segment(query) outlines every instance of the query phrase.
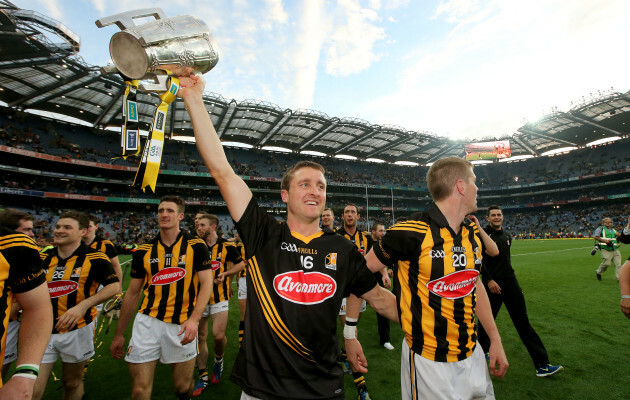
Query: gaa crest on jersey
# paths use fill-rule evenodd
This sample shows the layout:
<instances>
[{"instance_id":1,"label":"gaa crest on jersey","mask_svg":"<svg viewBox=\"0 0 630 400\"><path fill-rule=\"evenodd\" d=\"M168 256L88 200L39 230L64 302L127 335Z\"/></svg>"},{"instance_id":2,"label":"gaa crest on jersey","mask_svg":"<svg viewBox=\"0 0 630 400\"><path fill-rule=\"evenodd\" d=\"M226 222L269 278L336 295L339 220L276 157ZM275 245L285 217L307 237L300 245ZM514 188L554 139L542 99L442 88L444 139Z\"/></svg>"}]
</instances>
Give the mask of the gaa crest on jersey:
<instances>
[{"instance_id":1,"label":"gaa crest on jersey","mask_svg":"<svg viewBox=\"0 0 630 400\"><path fill-rule=\"evenodd\" d=\"M180 256L178 260L178 266L185 266L186 264L186 256L185 254L181 256Z\"/></svg>"},{"instance_id":2,"label":"gaa crest on jersey","mask_svg":"<svg viewBox=\"0 0 630 400\"><path fill-rule=\"evenodd\" d=\"M457 271L435 280L428 282L426 286L434 294L443 298L452 300L464 297L470 294L474 289L479 275L479 271L472 269L464 269L466 270Z\"/></svg>"},{"instance_id":3,"label":"gaa crest on jersey","mask_svg":"<svg viewBox=\"0 0 630 400\"><path fill-rule=\"evenodd\" d=\"M48 282L48 287L49 293L51 298L56 298L66 296L74 292L78 289L78 283L74 281L66 280L60 280Z\"/></svg>"},{"instance_id":4,"label":"gaa crest on jersey","mask_svg":"<svg viewBox=\"0 0 630 400\"><path fill-rule=\"evenodd\" d=\"M325 268L333 270L337 270L337 253L330 253L326 256L325 261Z\"/></svg>"},{"instance_id":5,"label":"gaa crest on jersey","mask_svg":"<svg viewBox=\"0 0 630 400\"><path fill-rule=\"evenodd\" d=\"M334 296L337 286L336 282L331 276L318 272L310 272L306 273L302 270L283 273L276 276L273 281L274 288L277 294L283 298L294 303L307 305L318 304Z\"/></svg>"},{"instance_id":6,"label":"gaa crest on jersey","mask_svg":"<svg viewBox=\"0 0 630 400\"><path fill-rule=\"evenodd\" d=\"M177 281L184 278L186 274L186 270L181 268L173 267L169 267L161 270L151 278L151 285L167 285Z\"/></svg>"}]
</instances>

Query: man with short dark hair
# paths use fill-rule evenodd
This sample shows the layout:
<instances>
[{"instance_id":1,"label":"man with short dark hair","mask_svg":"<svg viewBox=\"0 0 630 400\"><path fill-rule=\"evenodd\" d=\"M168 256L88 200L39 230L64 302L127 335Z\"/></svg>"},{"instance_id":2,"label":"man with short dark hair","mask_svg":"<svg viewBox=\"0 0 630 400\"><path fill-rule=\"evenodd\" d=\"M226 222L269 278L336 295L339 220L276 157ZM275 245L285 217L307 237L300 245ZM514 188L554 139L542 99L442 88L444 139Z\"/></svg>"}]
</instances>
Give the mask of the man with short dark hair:
<instances>
[{"instance_id":1,"label":"man with short dark hair","mask_svg":"<svg viewBox=\"0 0 630 400\"><path fill-rule=\"evenodd\" d=\"M484 285L488 294L493 316L495 319L504 303L511 319L534 364L537 376L542 377L553 375L563 370L563 366L550 364L546 349L537 333L531 325L528 318L524 295L511 264L511 250L512 238L510 234L503 229L504 216L500 207L493 205L488 208L487 217L489 225L483 229L497 245L500 253L494 257L486 255L483 259L482 275ZM486 353L491 343L483 327L479 326L479 342Z\"/></svg>"},{"instance_id":2,"label":"man with short dark hair","mask_svg":"<svg viewBox=\"0 0 630 400\"><path fill-rule=\"evenodd\" d=\"M322 229L327 228L333 231L335 230L334 227L334 213L332 209L327 207L322 212L321 219Z\"/></svg>"},{"instance_id":3,"label":"man with short dark hair","mask_svg":"<svg viewBox=\"0 0 630 400\"><path fill-rule=\"evenodd\" d=\"M206 307L199 323L198 340L199 353L196 361L199 379L193 392L193 397L200 396L209 385L210 381L214 384L218 384L222 377L224 355L227 344L226 332L228 320L228 303L231 296L230 277L239 272L245 267L239 251L234 244L218 236L217 232L219 224L218 216L211 214L204 214L196 222L196 235L205 241L210 253L214 284L209 303ZM211 317L212 323L212 332L214 339L214 362L211 377L208 372L208 360L209 354L207 341L208 333L208 324Z\"/></svg>"},{"instance_id":4,"label":"man with short dark hair","mask_svg":"<svg viewBox=\"0 0 630 400\"><path fill-rule=\"evenodd\" d=\"M33 226L35 218L32 214L22 211L15 209L10 208L0 212L0 225L4 226L16 232L22 233L34 239Z\"/></svg>"},{"instance_id":5,"label":"man with short dark hair","mask_svg":"<svg viewBox=\"0 0 630 400\"><path fill-rule=\"evenodd\" d=\"M412 214L407 221L395 224L366 257L368 266L375 272L395 262L394 283L402 328L405 333L401 356L401 392L403 400L421 398L441 400L457 398L466 399L479 398L494 399L494 392L483 351L476 341L476 315L491 339L490 354L490 372L501 378L507 370L508 364L484 286L478 278L482 263L482 242L487 254L495 256L499 254L497 246L479 227L477 219L470 214L477 210L477 188L472 163L460 158L450 157L438 160L428 170L426 182L434 202L424 212ZM359 345L349 332L344 331L349 360L363 370L365 360ZM350 297L347 317L358 315L358 301Z\"/></svg>"},{"instance_id":6,"label":"man with short dark hair","mask_svg":"<svg viewBox=\"0 0 630 400\"><path fill-rule=\"evenodd\" d=\"M366 266L364 258L350 242L342 240L333 232L320 229L319 220L326 201L326 181L323 167L317 163L306 161L299 162L286 172L281 183L281 199L287 206L286 222L278 223L275 218L259 207L246 183L236 174L230 165L203 102L204 81L200 76L180 79L182 87L178 93L189 112L194 129L197 147L211 175L215 180L243 241L248 261L247 285L248 291L245 321L245 335L230 378L244 390L240 399L275 399L280 398L341 400L345 398L342 369L337 363L336 316L341 305L341 299L350 292L366 298L372 306L396 321L397 317L392 295L379 289Z\"/></svg>"},{"instance_id":7,"label":"man with short dark hair","mask_svg":"<svg viewBox=\"0 0 630 400\"><path fill-rule=\"evenodd\" d=\"M359 230L357 225L360 218L360 214L358 208L355 204L349 203L344 208L342 216L343 224L336 232L350 241L359 251L363 256L372 248L372 238ZM346 374L352 374L354 382L358 392L359 400L370 400L369 394L363 373L358 370L348 363L345 347L342 344L342 349L340 357L340 362ZM342 325L346 325L346 304L347 298L344 298L339 313L339 318ZM374 275L377 282L385 280L379 271ZM366 301L362 301L361 311L362 314L366 309ZM389 278L386 274L386 282L389 283ZM386 283L385 287L390 287Z\"/></svg>"},{"instance_id":8,"label":"man with short dark hair","mask_svg":"<svg viewBox=\"0 0 630 400\"><path fill-rule=\"evenodd\" d=\"M124 342L123 334L135 311L141 296L145 292L142 303L134 321L132 334L125 358L128 364L132 380L132 400L147 400L151 398L154 374L158 360L165 364L171 364L176 395L178 399L187 399L193 394L193 375L197 350L197 335L199 321L209 300L212 289L211 261L207 247L203 240L181 230L179 223L183 220L185 207L183 199L176 196L165 196L160 199L157 212L160 230L154 241L139 246L133 255L131 270L131 280L122 304L119 320L110 350L115 358L122 359Z\"/></svg>"},{"instance_id":9,"label":"man with short dark hair","mask_svg":"<svg viewBox=\"0 0 630 400\"><path fill-rule=\"evenodd\" d=\"M41 371L35 383L33 399L41 399L43 395L49 376L58 358L61 358L63 369L62 379L65 399L80 400L84 394L83 373L85 364L94 354L94 340L95 328L94 323L95 307L120 291L120 283L107 256L102 252L94 250L82 243L82 238L86 233L89 222L88 218L83 212L71 212L62 213L56 224L53 236L55 247L48 254L41 253L43 261L42 267L46 272L46 276L56 322L41 364ZM103 289L97 292L99 285L103 285Z\"/></svg>"}]
</instances>

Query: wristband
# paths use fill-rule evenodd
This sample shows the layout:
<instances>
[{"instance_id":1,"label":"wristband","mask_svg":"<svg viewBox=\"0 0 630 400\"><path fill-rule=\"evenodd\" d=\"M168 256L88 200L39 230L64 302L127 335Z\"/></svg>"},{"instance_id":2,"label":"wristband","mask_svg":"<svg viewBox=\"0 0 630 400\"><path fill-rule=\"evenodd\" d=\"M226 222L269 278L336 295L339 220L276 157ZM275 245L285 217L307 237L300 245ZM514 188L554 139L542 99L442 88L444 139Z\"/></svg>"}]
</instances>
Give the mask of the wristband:
<instances>
[{"instance_id":1,"label":"wristband","mask_svg":"<svg viewBox=\"0 0 630 400\"><path fill-rule=\"evenodd\" d=\"M358 318L354 318L348 317L347 316L345 324L349 326L356 327L358 323Z\"/></svg>"},{"instance_id":2,"label":"wristband","mask_svg":"<svg viewBox=\"0 0 630 400\"><path fill-rule=\"evenodd\" d=\"M621 295L621 299L630 299L630 295Z\"/></svg>"},{"instance_id":3,"label":"wristband","mask_svg":"<svg viewBox=\"0 0 630 400\"><path fill-rule=\"evenodd\" d=\"M35 364L24 364L17 366L14 372L13 376L15 376L29 379L36 380L39 374L39 366Z\"/></svg>"},{"instance_id":4,"label":"wristband","mask_svg":"<svg viewBox=\"0 0 630 400\"><path fill-rule=\"evenodd\" d=\"M343 335L344 339L349 340L357 339L356 338L356 330L357 332L356 326L352 326L345 323L343 331Z\"/></svg>"}]
</instances>

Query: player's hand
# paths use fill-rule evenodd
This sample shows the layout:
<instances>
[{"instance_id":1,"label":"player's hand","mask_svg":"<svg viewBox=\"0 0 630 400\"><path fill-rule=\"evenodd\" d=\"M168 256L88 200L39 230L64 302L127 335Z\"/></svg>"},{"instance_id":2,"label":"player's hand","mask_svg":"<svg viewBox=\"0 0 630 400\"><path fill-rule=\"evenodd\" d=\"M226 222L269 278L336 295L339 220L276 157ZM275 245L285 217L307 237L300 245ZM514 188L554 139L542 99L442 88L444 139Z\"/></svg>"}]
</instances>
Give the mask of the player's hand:
<instances>
[{"instance_id":1,"label":"player's hand","mask_svg":"<svg viewBox=\"0 0 630 400\"><path fill-rule=\"evenodd\" d=\"M33 389L35 380L30 379L21 377L13 377L0 388L0 400L22 400L20 399L29 400L32 398Z\"/></svg>"},{"instance_id":2,"label":"player's hand","mask_svg":"<svg viewBox=\"0 0 630 400\"><path fill-rule=\"evenodd\" d=\"M388 268L387 273L390 279L393 277L393 269Z\"/></svg>"},{"instance_id":3,"label":"player's hand","mask_svg":"<svg viewBox=\"0 0 630 400\"><path fill-rule=\"evenodd\" d=\"M225 281L225 272L220 272L215 279L215 284L222 283Z\"/></svg>"},{"instance_id":4,"label":"player's hand","mask_svg":"<svg viewBox=\"0 0 630 400\"><path fill-rule=\"evenodd\" d=\"M368 364L366 359L361 345L358 339L344 339L345 343L345 347L348 361L355 370L364 374L368 372L367 368Z\"/></svg>"},{"instance_id":5,"label":"player's hand","mask_svg":"<svg viewBox=\"0 0 630 400\"><path fill-rule=\"evenodd\" d=\"M125 338L121 335L117 336L114 336L112 343L110 347L110 351L113 357L117 359L121 359L124 353L123 351Z\"/></svg>"},{"instance_id":6,"label":"player's hand","mask_svg":"<svg viewBox=\"0 0 630 400\"><path fill-rule=\"evenodd\" d=\"M87 309L80 303L66 311L63 315L57 318L57 322L54 328L58 331L67 331L73 328L77 323L80 319L84 317Z\"/></svg>"},{"instance_id":7,"label":"player's hand","mask_svg":"<svg viewBox=\"0 0 630 400\"><path fill-rule=\"evenodd\" d=\"M490 360L489 363L489 370L491 374L499 378L503 378L505 375L509 366L509 364L503 348L502 344L500 340L496 340L491 342L489 353Z\"/></svg>"},{"instance_id":8,"label":"player's hand","mask_svg":"<svg viewBox=\"0 0 630 400\"><path fill-rule=\"evenodd\" d=\"M178 91L177 96L185 100L187 100L195 96L202 96L205 86L205 80L201 76L191 75L188 77L180 77L179 79L180 87Z\"/></svg>"},{"instance_id":9,"label":"player's hand","mask_svg":"<svg viewBox=\"0 0 630 400\"><path fill-rule=\"evenodd\" d=\"M630 299L626 299L628 298L624 299L621 299L621 310L627 318L630 318Z\"/></svg>"},{"instance_id":10,"label":"player's hand","mask_svg":"<svg viewBox=\"0 0 630 400\"><path fill-rule=\"evenodd\" d=\"M490 291L491 292L495 294L501 294L501 290L500 285L493 280L492 280L488 282L488 287Z\"/></svg>"},{"instance_id":11,"label":"player's hand","mask_svg":"<svg viewBox=\"0 0 630 400\"><path fill-rule=\"evenodd\" d=\"M480 224L478 220L474 215L471 214L466 217L471 220L476 225L478 229L481 229Z\"/></svg>"},{"instance_id":12,"label":"player's hand","mask_svg":"<svg viewBox=\"0 0 630 400\"><path fill-rule=\"evenodd\" d=\"M178 336L183 335L183 339L179 342L183 345L193 342L197 336L198 328L198 322L190 318L184 322L181 326L181 328L177 335Z\"/></svg>"},{"instance_id":13,"label":"player's hand","mask_svg":"<svg viewBox=\"0 0 630 400\"><path fill-rule=\"evenodd\" d=\"M391 281L388 275L387 274L383 274L385 275L382 275L382 281L385 288L388 289L391 287Z\"/></svg>"}]
</instances>

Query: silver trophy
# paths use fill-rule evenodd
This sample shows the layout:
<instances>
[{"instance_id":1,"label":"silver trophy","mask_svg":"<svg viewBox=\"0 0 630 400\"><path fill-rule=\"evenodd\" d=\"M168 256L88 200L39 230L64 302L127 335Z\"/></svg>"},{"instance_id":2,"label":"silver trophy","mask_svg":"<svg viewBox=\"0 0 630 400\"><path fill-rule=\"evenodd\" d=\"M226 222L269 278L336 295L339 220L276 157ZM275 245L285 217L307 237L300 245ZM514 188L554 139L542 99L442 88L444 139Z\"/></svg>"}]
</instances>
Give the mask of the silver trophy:
<instances>
[{"instance_id":1,"label":"silver trophy","mask_svg":"<svg viewBox=\"0 0 630 400\"><path fill-rule=\"evenodd\" d=\"M166 75L181 76L188 76L193 72L202 74L211 70L219 61L219 52L208 26L196 17L185 15L167 18L163 10L159 8L148 8L125 12L97 20L96 24L99 28L115 24L122 30L114 34L110 41L110 53L114 66L108 66L101 69L102 73L119 73L126 78L137 80L151 79L158 85L154 86L143 84L145 91L165 90ZM134 19L153 16L156 20L139 25L135 24Z\"/></svg>"}]
</instances>

